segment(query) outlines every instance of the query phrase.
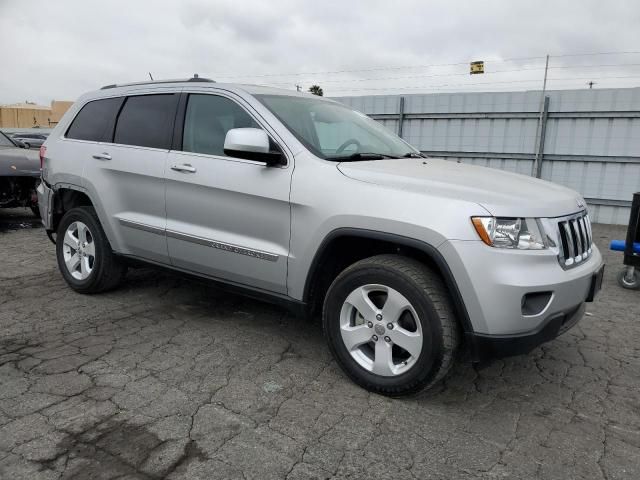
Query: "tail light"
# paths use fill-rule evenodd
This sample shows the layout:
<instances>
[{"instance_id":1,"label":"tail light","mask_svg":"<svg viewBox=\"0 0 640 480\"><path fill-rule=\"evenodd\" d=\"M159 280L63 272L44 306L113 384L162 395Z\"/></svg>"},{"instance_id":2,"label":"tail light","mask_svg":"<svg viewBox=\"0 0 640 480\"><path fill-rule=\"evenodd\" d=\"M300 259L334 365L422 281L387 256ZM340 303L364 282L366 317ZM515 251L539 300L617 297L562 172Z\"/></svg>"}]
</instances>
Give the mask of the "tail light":
<instances>
[{"instance_id":1,"label":"tail light","mask_svg":"<svg viewBox=\"0 0 640 480\"><path fill-rule=\"evenodd\" d=\"M46 152L46 146L42 145L39 150L40 165L40 169L42 170L44 165L44 160Z\"/></svg>"}]
</instances>

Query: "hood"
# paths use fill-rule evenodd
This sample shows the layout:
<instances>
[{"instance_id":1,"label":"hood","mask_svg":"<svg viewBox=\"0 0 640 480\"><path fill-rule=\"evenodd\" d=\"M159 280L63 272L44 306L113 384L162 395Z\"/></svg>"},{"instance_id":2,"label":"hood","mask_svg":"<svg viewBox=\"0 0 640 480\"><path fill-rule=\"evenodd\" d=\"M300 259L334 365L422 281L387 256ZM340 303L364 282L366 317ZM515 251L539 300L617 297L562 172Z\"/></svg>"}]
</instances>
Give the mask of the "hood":
<instances>
[{"instance_id":1,"label":"hood","mask_svg":"<svg viewBox=\"0 0 640 480\"><path fill-rule=\"evenodd\" d=\"M342 162L337 167L345 176L364 182L382 185L403 191L419 192L431 196L461 200L479 204L495 216L518 217L554 217L566 215L583 210L587 204L577 192L562 186L523 175L511 173L491 168L476 166L434 158L409 158L356 162Z\"/></svg>"},{"instance_id":2,"label":"hood","mask_svg":"<svg viewBox=\"0 0 640 480\"><path fill-rule=\"evenodd\" d=\"M0 176L27 176L40 177L40 167L39 150L24 149L17 147L0 147Z\"/></svg>"}]
</instances>

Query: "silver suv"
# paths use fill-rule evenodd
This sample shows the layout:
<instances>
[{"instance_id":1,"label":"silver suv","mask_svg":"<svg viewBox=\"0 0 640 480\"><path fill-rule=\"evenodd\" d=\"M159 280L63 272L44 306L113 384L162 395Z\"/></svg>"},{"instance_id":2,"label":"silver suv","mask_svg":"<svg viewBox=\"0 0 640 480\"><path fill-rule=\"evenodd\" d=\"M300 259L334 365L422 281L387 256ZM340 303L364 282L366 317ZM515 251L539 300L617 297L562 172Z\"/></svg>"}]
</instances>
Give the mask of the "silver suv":
<instances>
[{"instance_id":1,"label":"silver suv","mask_svg":"<svg viewBox=\"0 0 640 480\"><path fill-rule=\"evenodd\" d=\"M524 176L427 157L365 115L336 102L311 95L254 86L220 84L196 76L191 80L108 86L81 97L65 115L42 148L42 182L38 189L41 214L46 231L57 234L56 252L60 271L71 288L82 293L98 293L117 286L132 259L210 279L311 315L321 311L325 335L333 355L346 374L363 387L387 395L408 394L433 385L446 375L463 343L472 361L527 352L567 330L582 318L586 302L592 301L602 282L603 261L594 243L584 199L570 189Z\"/></svg>"}]
</instances>

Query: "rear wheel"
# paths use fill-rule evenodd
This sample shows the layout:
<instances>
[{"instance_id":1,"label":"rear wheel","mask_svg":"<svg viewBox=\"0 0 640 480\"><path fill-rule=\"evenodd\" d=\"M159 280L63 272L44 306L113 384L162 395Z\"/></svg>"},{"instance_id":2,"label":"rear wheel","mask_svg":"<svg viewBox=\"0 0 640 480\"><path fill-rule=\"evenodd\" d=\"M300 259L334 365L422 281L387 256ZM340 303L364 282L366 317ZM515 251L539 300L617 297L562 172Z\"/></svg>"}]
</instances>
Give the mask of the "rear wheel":
<instances>
[{"instance_id":1,"label":"rear wheel","mask_svg":"<svg viewBox=\"0 0 640 480\"><path fill-rule=\"evenodd\" d=\"M439 276L418 261L396 255L380 255L355 263L340 274L331 285L325 299L323 314L323 325L329 345L338 363L350 378L368 390L391 396L411 394L435 384L447 374L453 364L459 341L459 331L448 293Z\"/></svg>"},{"instance_id":2,"label":"rear wheel","mask_svg":"<svg viewBox=\"0 0 640 480\"><path fill-rule=\"evenodd\" d=\"M81 293L96 293L115 288L121 281L126 271L126 267L113 253L110 245L96 215L95 210L91 207L77 207L66 212L60 222L57 233L56 251L59 268L64 278L71 288Z\"/></svg>"}]
</instances>

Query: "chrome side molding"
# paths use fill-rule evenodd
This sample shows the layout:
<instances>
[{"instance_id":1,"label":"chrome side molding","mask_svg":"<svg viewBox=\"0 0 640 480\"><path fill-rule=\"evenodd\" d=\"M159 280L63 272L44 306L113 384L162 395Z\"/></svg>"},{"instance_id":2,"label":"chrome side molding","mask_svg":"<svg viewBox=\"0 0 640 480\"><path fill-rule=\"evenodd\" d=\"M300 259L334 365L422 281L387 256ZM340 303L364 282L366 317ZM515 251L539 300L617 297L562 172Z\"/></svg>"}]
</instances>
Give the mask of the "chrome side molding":
<instances>
[{"instance_id":1,"label":"chrome side molding","mask_svg":"<svg viewBox=\"0 0 640 480\"><path fill-rule=\"evenodd\" d=\"M189 242L194 243L229 252L274 262L279 259L279 255L268 252L246 248L241 246L218 241L170 230L166 230L166 235L169 237L178 239Z\"/></svg>"},{"instance_id":2,"label":"chrome side molding","mask_svg":"<svg viewBox=\"0 0 640 480\"><path fill-rule=\"evenodd\" d=\"M247 256L267 261L276 262L280 256L276 254L259 250L252 249L233 244L218 241L171 230L168 230L142 223L124 219L118 219L119 223L124 226L143 231L173 238L233 253Z\"/></svg>"}]
</instances>

